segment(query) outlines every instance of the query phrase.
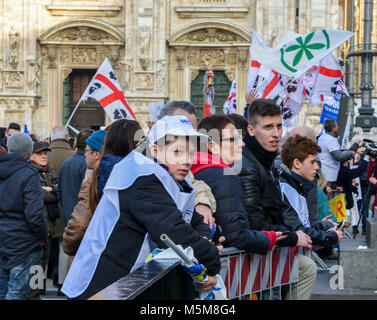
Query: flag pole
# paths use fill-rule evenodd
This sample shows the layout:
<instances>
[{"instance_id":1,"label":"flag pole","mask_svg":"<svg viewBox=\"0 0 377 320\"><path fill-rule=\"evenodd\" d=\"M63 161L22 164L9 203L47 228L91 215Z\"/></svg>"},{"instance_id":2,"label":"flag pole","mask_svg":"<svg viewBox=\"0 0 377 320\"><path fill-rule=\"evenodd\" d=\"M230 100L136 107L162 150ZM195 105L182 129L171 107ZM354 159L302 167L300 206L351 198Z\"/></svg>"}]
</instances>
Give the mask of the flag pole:
<instances>
[{"instance_id":1,"label":"flag pole","mask_svg":"<svg viewBox=\"0 0 377 320\"><path fill-rule=\"evenodd\" d=\"M309 97L309 102L308 107L305 114L303 125L307 124L306 123L307 117L310 109L312 105L311 99L314 92L314 89L316 85L320 71L321 66L322 62L323 59L321 59L319 63L318 70L318 72L314 81L313 87Z\"/></svg>"},{"instance_id":2,"label":"flag pole","mask_svg":"<svg viewBox=\"0 0 377 320\"><path fill-rule=\"evenodd\" d=\"M72 127L70 126L69 125L69 124L79 105L82 101L82 97L81 97L75 108L72 113L65 126L66 127Z\"/></svg>"}]
</instances>

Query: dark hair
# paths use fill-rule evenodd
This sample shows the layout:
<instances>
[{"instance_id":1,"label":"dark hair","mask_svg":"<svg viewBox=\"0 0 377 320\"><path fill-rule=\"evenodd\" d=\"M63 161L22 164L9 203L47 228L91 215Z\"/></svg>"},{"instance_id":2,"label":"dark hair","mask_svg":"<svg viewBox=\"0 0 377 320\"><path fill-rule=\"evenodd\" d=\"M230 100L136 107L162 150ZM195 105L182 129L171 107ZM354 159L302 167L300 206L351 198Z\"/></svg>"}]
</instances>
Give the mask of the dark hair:
<instances>
[{"instance_id":1,"label":"dark hair","mask_svg":"<svg viewBox=\"0 0 377 320\"><path fill-rule=\"evenodd\" d=\"M324 128L326 132L331 132L336 125L336 121L334 120L328 119L326 120L325 120L324 124Z\"/></svg>"},{"instance_id":2,"label":"dark hair","mask_svg":"<svg viewBox=\"0 0 377 320\"><path fill-rule=\"evenodd\" d=\"M0 154L7 154L7 149L4 147L0 145Z\"/></svg>"},{"instance_id":3,"label":"dark hair","mask_svg":"<svg viewBox=\"0 0 377 320\"><path fill-rule=\"evenodd\" d=\"M34 133L29 133L29 135L33 141L34 142L39 142L39 139L38 139L36 134Z\"/></svg>"},{"instance_id":4,"label":"dark hair","mask_svg":"<svg viewBox=\"0 0 377 320\"><path fill-rule=\"evenodd\" d=\"M298 159L301 163L310 155L315 155L321 152L321 148L312 140L309 138L298 135L293 136L288 138L282 146L281 153L281 158L283 163L290 169L292 169L294 159Z\"/></svg>"},{"instance_id":5,"label":"dark hair","mask_svg":"<svg viewBox=\"0 0 377 320\"><path fill-rule=\"evenodd\" d=\"M272 116L281 115L281 110L279 106L273 101L269 99L257 99L253 101L249 107L248 112L248 123L254 126L256 125L259 120L259 116L260 117Z\"/></svg>"},{"instance_id":6,"label":"dark hair","mask_svg":"<svg viewBox=\"0 0 377 320\"><path fill-rule=\"evenodd\" d=\"M90 135L94 133L94 130L90 129L82 129L78 134L75 139L74 148L78 148L80 150L84 151L86 146L86 140Z\"/></svg>"},{"instance_id":7,"label":"dark hair","mask_svg":"<svg viewBox=\"0 0 377 320\"><path fill-rule=\"evenodd\" d=\"M135 141L136 134L139 129L141 133L140 140L144 134L138 122L134 120L120 119L115 121L110 125L106 129L107 133L105 137L102 156L105 154L110 154L123 157L127 156L132 150L136 148L138 141ZM93 172L90 185L89 192L89 207L92 214L93 214L98 204L100 199L98 189L98 174L99 168L96 168Z\"/></svg>"},{"instance_id":8,"label":"dark hair","mask_svg":"<svg viewBox=\"0 0 377 320\"><path fill-rule=\"evenodd\" d=\"M236 113L227 114L227 116L231 118L237 130L242 130L242 137L244 137L247 132L248 123L247 119L243 116Z\"/></svg>"},{"instance_id":9,"label":"dark hair","mask_svg":"<svg viewBox=\"0 0 377 320\"><path fill-rule=\"evenodd\" d=\"M19 124L17 123L12 122L10 123L9 124L7 129L9 129L7 130L11 129L19 131L21 131L21 128Z\"/></svg>"},{"instance_id":10,"label":"dark hair","mask_svg":"<svg viewBox=\"0 0 377 320\"><path fill-rule=\"evenodd\" d=\"M229 124L234 124L233 120L227 115L212 115L204 118L199 122L198 127L198 131L203 131L203 133L209 135L214 141L219 142L219 139L221 139L222 130ZM220 134L218 135L211 134L211 132L216 133L212 130L215 129L217 134L218 133Z\"/></svg>"},{"instance_id":11,"label":"dark hair","mask_svg":"<svg viewBox=\"0 0 377 320\"><path fill-rule=\"evenodd\" d=\"M161 119L166 116L171 116L177 109L181 109L187 112L187 113L197 115L195 106L191 103L186 101L177 101L176 100L169 102L167 105L162 108L158 116L158 119Z\"/></svg>"}]
</instances>

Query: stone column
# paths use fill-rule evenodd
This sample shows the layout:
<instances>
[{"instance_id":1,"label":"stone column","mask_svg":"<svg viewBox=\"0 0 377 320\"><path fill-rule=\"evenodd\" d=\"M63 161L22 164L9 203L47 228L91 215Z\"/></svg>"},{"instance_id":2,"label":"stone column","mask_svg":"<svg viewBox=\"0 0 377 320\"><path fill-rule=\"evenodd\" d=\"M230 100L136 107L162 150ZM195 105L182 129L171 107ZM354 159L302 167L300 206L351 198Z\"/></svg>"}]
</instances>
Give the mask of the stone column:
<instances>
[{"instance_id":1,"label":"stone column","mask_svg":"<svg viewBox=\"0 0 377 320\"><path fill-rule=\"evenodd\" d=\"M236 75L237 81L237 111L239 114L243 114L243 111L246 104L246 99L245 94L246 96L247 80L247 75L248 71L247 64L249 58L248 55L248 48L246 47L244 48L239 48L238 51L238 60L237 77Z\"/></svg>"}]
</instances>

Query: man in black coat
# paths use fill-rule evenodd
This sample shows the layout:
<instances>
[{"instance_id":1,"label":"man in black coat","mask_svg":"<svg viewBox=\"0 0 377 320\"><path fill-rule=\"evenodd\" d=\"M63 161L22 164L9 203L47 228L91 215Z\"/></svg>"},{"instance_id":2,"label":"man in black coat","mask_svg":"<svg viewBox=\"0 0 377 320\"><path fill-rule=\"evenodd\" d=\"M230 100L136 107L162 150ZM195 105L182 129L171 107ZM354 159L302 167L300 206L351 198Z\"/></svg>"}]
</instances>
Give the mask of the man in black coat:
<instances>
[{"instance_id":1,"label":"man in black coat","mask_svg":"<svg viewBox=\"0 0 377 320\"><path fill-rule=\"evenodd\" d=\"M7 140L9 154L0 156L0 299L27 299L30 288L29 283L31 275L30 267L38 264L41 249L47 242L47 224L43 210L43 201L39 175L35 170L30 167L27 160L32 152L33 143L30 137L23 133L15 133Z\"/></svg>"},{"instance_id":2,"label":"man in black coat","mask_svg":"<svg viewBox=\"0 0 377 320\"><path fill-rule=\"evenodd\" d=\"M243 191L243 199L251 229L277 231L290 231L286 238L276 243L281 246L297 246L310 249L312 241L306 233L296 213L287 201L283 201L277 177L277 173L272 171L273 161L277 155L278 146L282 135L282 120L280 108L271 100L259 99L252 102L248 110L248 132L244 137L245 146L243 150L242 169L240 175ZM312 287L316 277L316 265L309 257L299 254L299 281L298 285L299 299L309 299Z\"/></svg>"}]
</instances>

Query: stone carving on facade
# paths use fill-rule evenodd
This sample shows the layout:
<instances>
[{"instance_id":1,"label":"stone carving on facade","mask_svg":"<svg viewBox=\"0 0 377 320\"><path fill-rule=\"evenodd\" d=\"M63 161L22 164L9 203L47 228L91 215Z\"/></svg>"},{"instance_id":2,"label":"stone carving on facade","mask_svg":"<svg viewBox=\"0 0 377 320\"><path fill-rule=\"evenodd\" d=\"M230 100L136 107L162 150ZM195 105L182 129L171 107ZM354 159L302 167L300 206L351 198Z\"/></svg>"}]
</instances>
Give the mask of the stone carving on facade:
<instances>
[{"instance_id":1,"label":"stone carving on facade","mask_svg":"<svg viewBox=\"0 0 377 320\"><path fill-rule=\"evenodd\" d=\"M57 51L56 47L52 46L49 46L47 50L47 57L49 61L49 68L55 68L56 66L56 59Z\"/></svg>"},{"instance_id":2,"label":"stone carving on facade","mask_svg":"<svg viewBox=\"0 0 377 320\"><path fill-rule=\"evenodd\" d=\"M191 70L190 76L190 80L191 82L195 81L195 80L198 76L200 72L200 71L196 69L192 69L194 70Z\"/></svg>"},{"instance_id":3,"label":"stone carving on facade","mask_svg":"<svg viewBox=\"0 0 377 320\"><path fill-rule=\"evenodd\" d=\"M64 65L65 64L69 63L69 52L65 50L61 50L60 53L60 63Z\"/></svg>"},{"instance_id":4,"label":"stone carving on facade","mask_svg":"<svg viewBox=\"0 0 377 320\"><path fill-rule=\"evenodd\" d=\"M30 57L27 59L28 65L27 84L29 90L32 91L37 92L38 89L41 83L40 80L40 65L35 57Z\"/></svg>"},{"instance_id":5,"label":"stone carving on facade","mask_svg":"<svg viewBox=\"0 0 377 320\"><path fill-rule=\"evenodd\" d=\"M119 56L120 55L118 47L111 47L110 50L110 61L114 67L118 64Z\"/></svg>"},{"instance_id":6,"label":"stone carving on facade","mask_svg":"<svg viewBox=\"0 0 377 320\"><path fill-rule=\"evenodd\" d=\"M110 39L109 34L97 29L85 27L79 27L77 28L70 28L61 32L60 32L53 37L52 40L63 41L98 41Z\"/></svg>"},{"instance_id":7,"label":"stone carving on facade","mask_svg":"<svg viewBox=\"0 0 377 320\"><path fill-rule=\"evenodd\" d=\"M204 49L200 51L201 58L200 59L202 63L206 63L207 62L212 64L213 65L224 64L225 62L225 55L223 50L217 49Z\"/></svg>"},{"instance_id":8,"label":"stone carving on facade","mask_svg":"<svg viewBox=\"0 0 377 320\"><path fill-rule=\"evenodd\" d=\"M133 67L131 61L126 61L122 60L124 61L120 61L120 81L123 85L126 91L131 89L131 79Z\"/></svg>"},{"instance_id":9,"label":"stone carving on facade","mask_svg":"<svg viewBox=\"0 0 377 320\"><path fill-rule=\"evenodd\" d=\"M142 28L139 32L139 45L140 43L139 51L141 56L144 57L148 57L150 56L151 36L151 31L147 28Z\"/></svg>"},{"instance_id":10,"label":"stone carving on facade","mask_svg":"<svg viewBox=\"0 0 377 320\"><path fill-rule=\"evenodd\" d=\"M184 63L185 53L183 49L177 49L176 52L177 69L177 70L181 70L184 69Z\"/></svg>"},{"instance_id":11,"label":"stone carving on facade","mask_svg":"<svg viewBox=\"0 0 377 320\"><path fill-rule=\"evenodd\" d=\"M245 69L246 71L247 61L248 53L248 49L239 49L239 54L240 70L244 71Z\"/></svg>"},{"instance_id":12,"label":"stone carving on facade","mask_svg":"<svg viewBox=\"0 0 377 320\"><path fill-rule=\"evenodd\" d=\"M278 30L274 30L271 35L270 43L270 47L275 47L275 46L277 43L279 37L279 33Z\"/></svg>"},{"instance_id":13,"label":"stone carving on facade","mask_svg":"<svg viewBox=\"0 0 377 320\"><path fill-rule=\"evenodd\" d=\"M231 52L227 54L227 60L226 58L227 64L231 65L235 65L237 62L237 53L235 52Z\"/></svg>"},{"instance_id":14,"label":"stone carving on facade","mask_svg":"<svg viewBox=\"0 0 377 320\"><path fill-rule=\"evenodd\" d=\"M151 61L152 60L146 57L140 57L139 59L140 65L144 71L148 70L150 66Z\"/></svg>"},{"instance_id":15,"label":"stone carving on facade","mask_svg":"<svg viewBox=\"0 0 377 320\"><path fill-rule=\"evenodd\" d=\"M232 82L234 80L235 76L235 70L231 69L227 69L226 71L225 69L225 74L230 82Z\"/></svg>"},{"instance_id":16,"label":"stone carving on facade","mask_svg":"<svg viewBox=\"0 0 377 320\"><path fill-rule=\"evenodd\" d=\"M62 76L63 80L67 79L67 78L72 71L72 68L71 68L67 66L63 67L61 71L62 71Z\"/></svg>"},{"instance_id":17,"label":"stone carving on facade","mask_svg":"<svg viewBox=\"0 0 377 320\"><path fill-rule=\"evenodd\" d=\"M14 68L16 68L18 64L18 52L20 41L20 33L16 30L14 26L11 26L9 33L9 38L10 56L9 61L10 65Z\"/></svg>"},{"instance_id":18,"label":"stone carving on facade","mask_svg":"<svg viewBox=\"0 0 377 320\"><path fill-rule=\"evenodd\" d=\"M197 65L197 54L194 52L189 52L187 55L187 62L188 66L193 66Z\"/></svg>"},{"instance_id":19,"label":"stone carving on facade","mask_svg":"<svg viewBox=\"0 0 377 320\"><path fill-rule=\"evenodd\" d=\"M92 48L73 48L72 53L72 62L75 63L96 63L97 59L97 54L96 49Z\"/></svg>"},{"instance_id":20,"label":"stone carving on facade","mask_svg":"<svg viewBox=\"0 0 377 320\"><path fill-rule=\"evenodd\" d=\"M153 86L153 75L148 73L140 73L136 75L136 86L137 88L146 89L151 89Z\"/></svg>"},{"instance_id":21,"label":"stone carving on facade","mask_svg":"<svg viewBox=\"0 0 377 320\"><path fill-rule=\"evenodd\" d=\"M244 41L241 37L234 33L229 31L217 29L218 28L209 28L207 29L190 32L179 39L179 41L204 42L203 41L215 42L216 40L219 42L227 42Z\"/></svg>"},{"instance_id":22,"label":"stone carving on facade","mask_svg":"<svg viewBox=\"0 0 377 320\"><path fill-rule=\"evenodd\" d=\"M166 61L164 60L160 60L158 64L158 68L156 73L157 77L158 91L161 93L165 92L164 91L165 86L166 70Z\"/></svg>"},{"instance_id":23,"label":"stone carving on facade","mask_svg":"<svg viewBox=\"0 0 377 320\"><path fill-rule=\"evenodd\" d=\"M3 72L4 82L5 86L8 87L23 87L24 81L23 73L18 71L6 71L8 72Z\"/></svg>"}]
</instances>

